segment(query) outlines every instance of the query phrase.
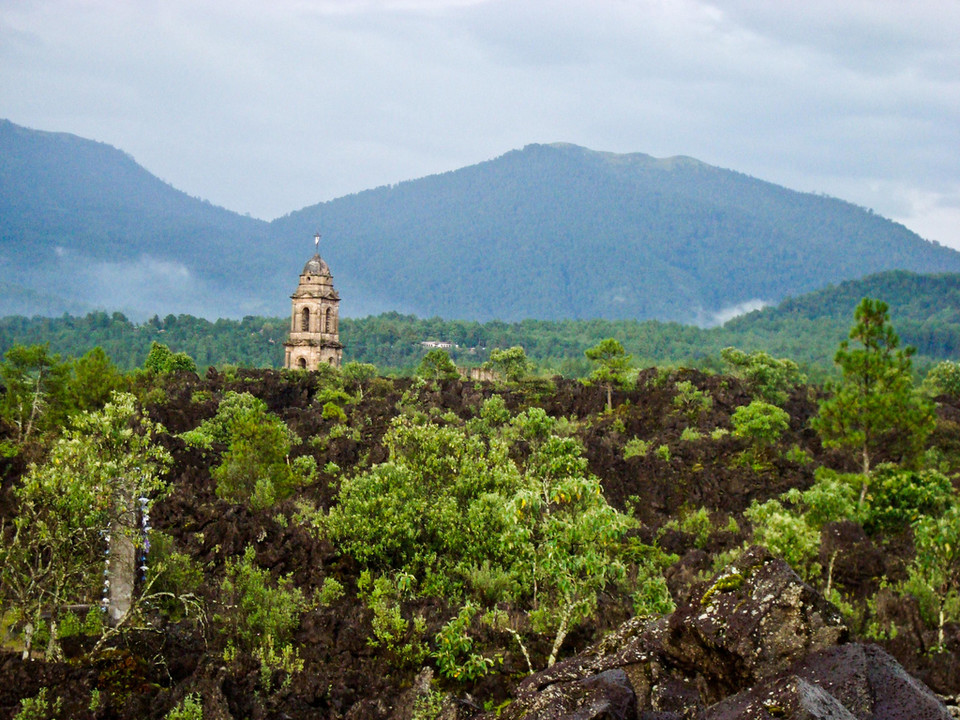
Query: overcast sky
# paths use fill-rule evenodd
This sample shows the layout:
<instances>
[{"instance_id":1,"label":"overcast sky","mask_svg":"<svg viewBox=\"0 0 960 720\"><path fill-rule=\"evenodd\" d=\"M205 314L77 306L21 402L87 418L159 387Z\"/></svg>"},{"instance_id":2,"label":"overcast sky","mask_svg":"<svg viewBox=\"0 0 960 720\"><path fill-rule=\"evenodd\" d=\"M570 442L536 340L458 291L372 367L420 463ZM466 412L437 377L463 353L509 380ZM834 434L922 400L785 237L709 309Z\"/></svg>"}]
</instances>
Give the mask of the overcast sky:
<instances>
[{"instance_id":1,"label":"overcast sky","mask_svg":"<svg viewBox=\"0 0 960 720\"><path fill-rule=\"evenodd\" d=\"M871 208L926 237L960 249L960 0L716 0L228 0L0 0L0 116L35 129L69 132L118 146L172 186L222 206L266 219L353 192L473 164L534 142L571 142L597 150L688 156L804 191L824 192Z\"/></svg>"}]
</instances>

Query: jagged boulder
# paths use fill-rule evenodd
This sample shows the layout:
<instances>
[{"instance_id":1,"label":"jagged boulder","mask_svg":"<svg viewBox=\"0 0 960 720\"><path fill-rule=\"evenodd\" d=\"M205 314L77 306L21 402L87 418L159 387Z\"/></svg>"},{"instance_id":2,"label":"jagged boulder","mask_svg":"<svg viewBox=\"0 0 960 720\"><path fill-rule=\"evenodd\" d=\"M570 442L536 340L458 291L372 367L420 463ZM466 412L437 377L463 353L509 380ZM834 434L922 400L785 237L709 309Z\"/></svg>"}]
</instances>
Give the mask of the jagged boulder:
<instances>
[{"instance_id":1,"label":"jagged boulder","mask_svg":"<svg viewBox=\"0 0 960 720\"><path fill-rule=\"evenodd\" d=\"M875 718L947 718L946 710L933 694L878 647L847 643L848 631L838 611L798 577L788 565L761 548L751 548L667 618L652 620L634 618L589 650L521 682L516 699L500 717L529 720L640 718L644 720L696 719L713 720L785 717L841 720ZM901 709L915 709L918 715L900 715Z\"/></svg>"},{"instance_id":2,"label":"jagged boulder","mask_svg":"<svg viewBox=\"0 0 960 720\"><path fill-rule=\"evenodd\" d=\"M786 717L815 720L847 720L949 720L951 715L941 701L925 686L907 673L894 659L878 646L850 643L811 654L777 677L710 707L706 714L706 720L760 720Z\"/></svg>"}]
</instances>

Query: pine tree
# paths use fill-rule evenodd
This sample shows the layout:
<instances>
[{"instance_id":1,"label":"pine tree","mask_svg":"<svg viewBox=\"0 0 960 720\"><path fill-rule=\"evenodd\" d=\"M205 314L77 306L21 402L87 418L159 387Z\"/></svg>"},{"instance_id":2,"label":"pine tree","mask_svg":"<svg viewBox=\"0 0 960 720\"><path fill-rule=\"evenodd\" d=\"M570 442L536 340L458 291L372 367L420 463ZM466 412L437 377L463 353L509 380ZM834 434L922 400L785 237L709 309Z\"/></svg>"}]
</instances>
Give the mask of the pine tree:
<instances>
[{"instance_id":1,"label":"pine tree","mask_svg":"<svg viewBox=\"0 0 960 720\"><path fill-rule=\"evenodd\" d=\"M873 457L882 450L892 457L898 455L901 461L911 461L919 454L934 425L932 407L919 394L914 387L911 375L911 357L915 351L912 347L899 348L899 339L890 324L887 303L864 297L855 310L855 324L850 331L849 340L841 343L833 361L841 368L842 379L828 388L833 392L820 404L819 415L812 422L826 448L848 448L859 452L864 479L861 494L861 504L865 498Z\"/></svg>"}]
</instances>

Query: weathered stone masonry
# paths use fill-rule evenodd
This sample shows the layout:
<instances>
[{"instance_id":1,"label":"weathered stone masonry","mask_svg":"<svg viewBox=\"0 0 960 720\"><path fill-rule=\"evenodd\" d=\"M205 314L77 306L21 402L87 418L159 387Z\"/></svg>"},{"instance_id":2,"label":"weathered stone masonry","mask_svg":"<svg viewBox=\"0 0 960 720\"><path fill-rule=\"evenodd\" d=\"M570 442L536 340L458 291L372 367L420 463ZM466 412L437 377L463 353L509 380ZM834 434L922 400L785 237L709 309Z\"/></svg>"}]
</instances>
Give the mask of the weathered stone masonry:
<instances>
[{"instance_id":1,"label":"weathered stone masonry","mask_svg":"<svg viewBox=\"0 0 960 720\"><path fill-rule=\"evenodd\" d=\"M315 370L322 364L340 367L343 347L339 340L338 326L340 298L333 286L333 279L327 263L316 253L306 264L300 276L298 287L292 296L292 308L290 334L285 346L285 367L289 369L300 369Z\"/></svg>"}]
</instances>

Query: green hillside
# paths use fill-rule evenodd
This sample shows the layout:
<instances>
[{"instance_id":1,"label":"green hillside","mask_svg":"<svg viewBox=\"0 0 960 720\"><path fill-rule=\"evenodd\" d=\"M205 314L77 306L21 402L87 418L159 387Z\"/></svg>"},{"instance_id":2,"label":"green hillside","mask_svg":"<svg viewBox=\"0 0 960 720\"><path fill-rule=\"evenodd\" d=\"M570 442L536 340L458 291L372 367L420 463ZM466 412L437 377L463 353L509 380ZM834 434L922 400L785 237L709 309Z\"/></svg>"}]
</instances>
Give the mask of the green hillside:
<instances>
[{"instance_id":1,"label":"green hillside","mask_svg":"<svg viewBox=\"0 0 960 720\"><path fill-rule=\"evenodd\" d=\"M885 300L890 305L892 321L904 343L918 347L917 369L923 371L932 361L960 357L960 274L926 276L894 270L787 300L778 305L734 319L722 327L706 329L676 323L624 320L526 320L514 323L423 319L394 312L341 321L341 339L346 345L344 359L373 363L384 371L411 372L426 351L420 342L439 339L458 345L450 354L461 365L477 365L486 360L491 349L522 345L541 371L579 377L590 370L583 351L607 337L618 338L633 356L635 366L672 365L718 368L720 349L731 346L789 357L802 364L815 379L833 372L832 356L839 342L846 337L856 305L864 295ZM120 314L93 313L83 317L40 318L8 317L0 319L0 352L15 344L49 343L52 351L77 357L98 344L124 369L140 366L154 340L191 355L200 366L234 364L252 367L279 367L283 360L282 344L288 330L288 318L247 317L240 321L222 319L214 322L185 315L171 315L136 324Z\"/></svg>"}]
</instances>

